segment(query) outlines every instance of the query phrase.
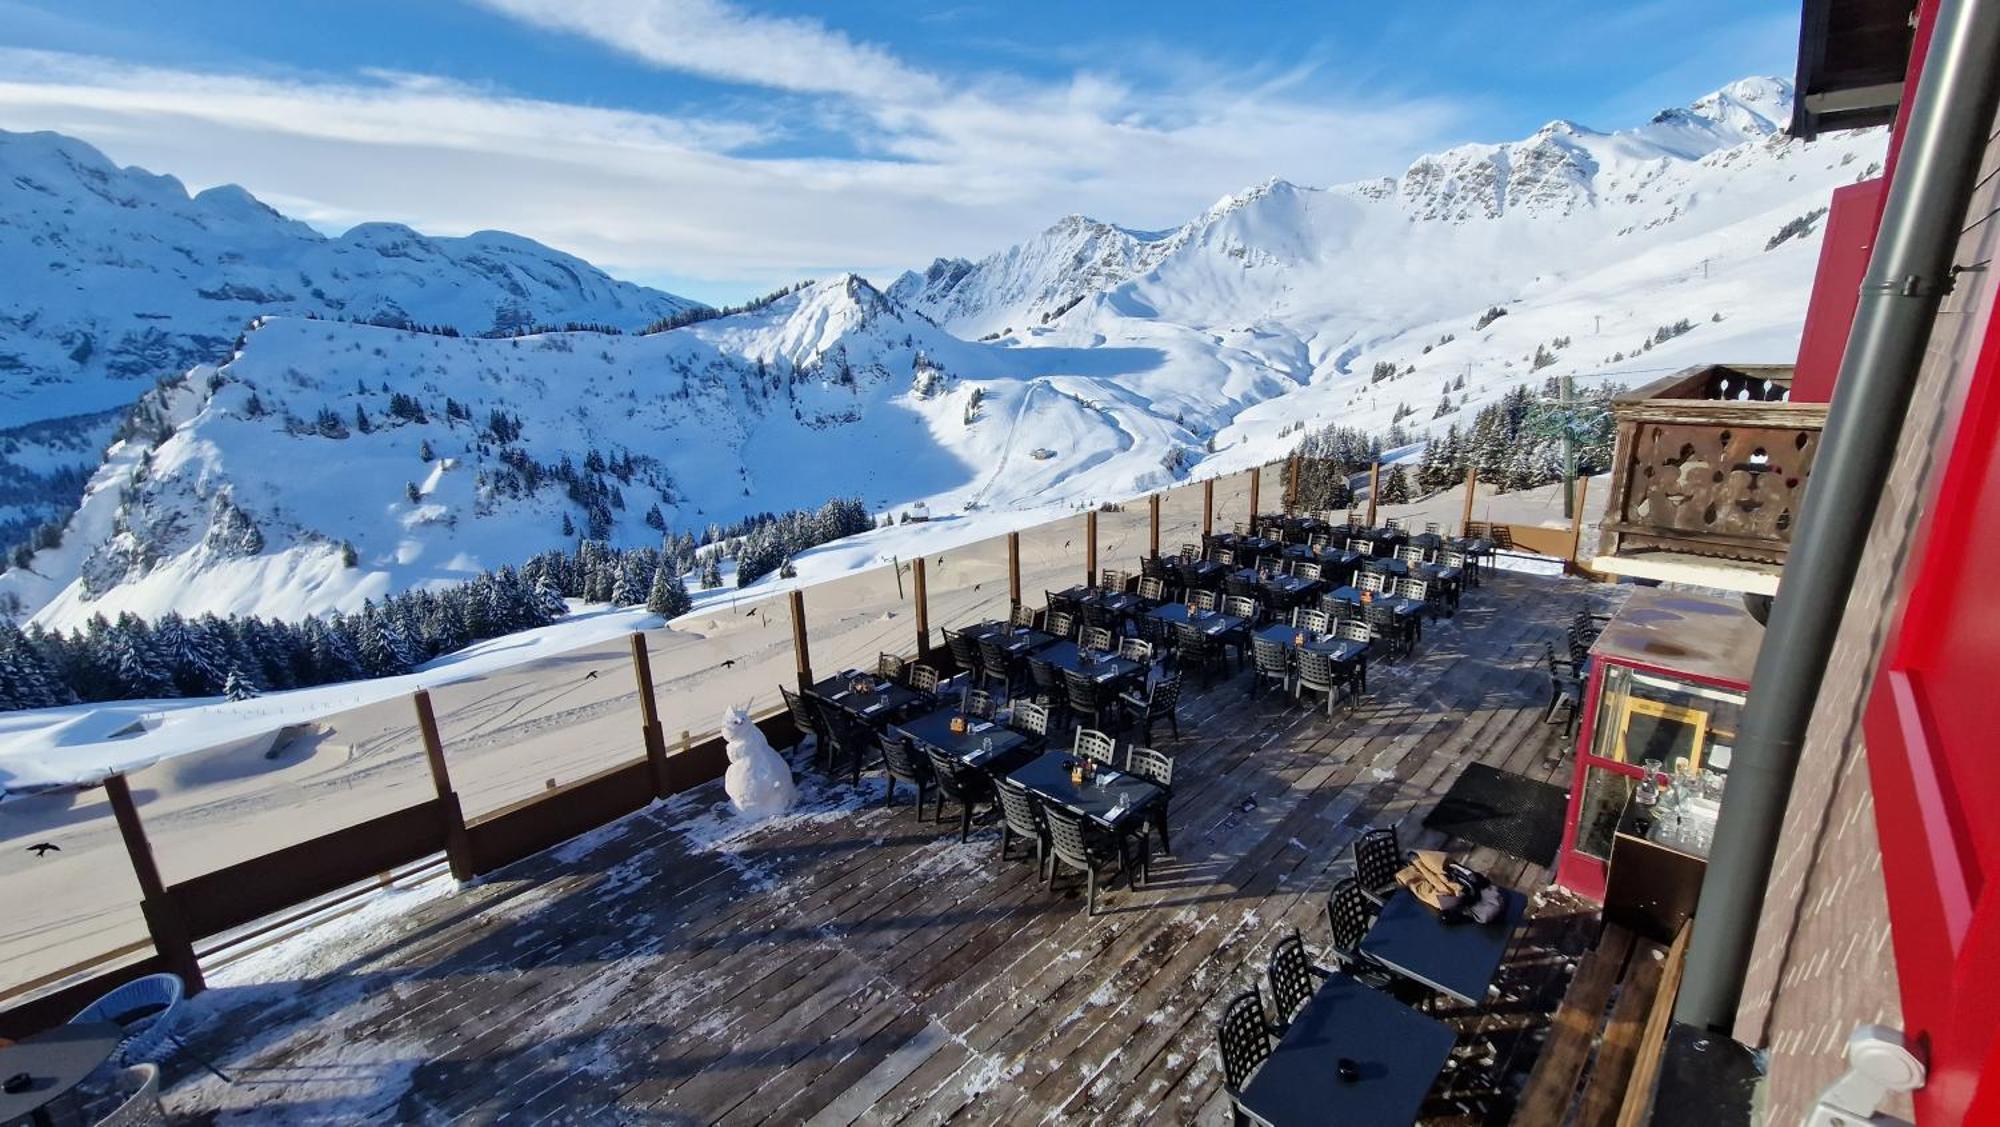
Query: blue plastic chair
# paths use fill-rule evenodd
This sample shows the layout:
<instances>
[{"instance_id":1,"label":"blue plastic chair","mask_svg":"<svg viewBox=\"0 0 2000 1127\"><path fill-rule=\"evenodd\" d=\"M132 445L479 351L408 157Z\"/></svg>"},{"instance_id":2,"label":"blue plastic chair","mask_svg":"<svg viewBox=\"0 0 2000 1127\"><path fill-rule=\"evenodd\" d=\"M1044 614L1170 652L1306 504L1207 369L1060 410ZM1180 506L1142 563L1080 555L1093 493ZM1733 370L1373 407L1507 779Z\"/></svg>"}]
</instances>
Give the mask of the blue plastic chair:
<instances>
[{"instance_id":1,"label":"blue plastic chair","mask_svg":"<svg viewBox=\"0 0 2000 1127\"><path fill-rule=\"evenodd\" d=\"M118 987L97 1000L76 1015L69 1024L108 1022L122 1026L127 1034L111 1057L113 1063L123 1066L156 1061L178 1020L185 991L183 981L173 973L160 973L139 978Z\"/></svg>"}]
</instances>

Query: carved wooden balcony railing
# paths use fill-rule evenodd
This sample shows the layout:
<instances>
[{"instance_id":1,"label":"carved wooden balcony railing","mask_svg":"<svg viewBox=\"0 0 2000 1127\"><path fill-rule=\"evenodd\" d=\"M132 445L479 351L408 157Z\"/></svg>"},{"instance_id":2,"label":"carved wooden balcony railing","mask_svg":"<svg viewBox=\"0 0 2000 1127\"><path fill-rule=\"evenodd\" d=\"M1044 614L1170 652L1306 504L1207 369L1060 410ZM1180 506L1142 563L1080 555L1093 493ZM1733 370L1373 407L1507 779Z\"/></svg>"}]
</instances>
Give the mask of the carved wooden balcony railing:
<instances>
[{"instance_id":1,"label":"carved wooden balcony railing","mask_svg":"<svg viewBox=\"0 0 2000 1127\"><path fill-rule=\"evenodd\" d=\"M1698 559L1687 563L1751 567L1775 584L1776 569L1784 563L1826 417L1825 404L1789 402L1791 367L1709 365L1688 369L1615 399L1617 444L1609 502L1603 526L1603 555L1621 561Z\"/></svg>"}]
</instances>

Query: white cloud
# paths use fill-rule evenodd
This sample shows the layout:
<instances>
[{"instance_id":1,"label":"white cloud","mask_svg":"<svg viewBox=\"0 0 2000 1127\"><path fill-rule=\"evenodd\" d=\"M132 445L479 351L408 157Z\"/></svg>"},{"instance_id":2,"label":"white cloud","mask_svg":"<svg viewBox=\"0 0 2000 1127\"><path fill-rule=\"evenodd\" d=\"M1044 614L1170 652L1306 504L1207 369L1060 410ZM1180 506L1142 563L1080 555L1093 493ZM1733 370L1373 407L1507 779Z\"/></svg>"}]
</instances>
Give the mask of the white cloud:
<instances>
[{"instance_id":1,"label":"white cloud","mask_svg":"<svg viewBox=\"0 0 2000 1127\"><path fill-rule=\"evenodd\" d=\"M1262 77L1188 66L1177 85L1138 87L1114 75L1080 70L1062 82L1030 82L1000 74L946 80L810 20L754 17L705 0L614 3L608 0L485 0L511 17L593 38L648 62L813 106L813 126L838 132L854 156L780 157L795 120L746 116L736 98L736 116L680 118L523 98L419 75L374 72L346 78L269 78L140 67L87 56L0 49L0 128L58 128L100 145L115 159L179 175L196 188L234 181L291 213L331 228L362 219L393 219L441 234L502 227L545 241L631 277L707 279L728 292L841 268L881 277L941 254L978 254L1015 241L1070 211L1152 228L1181 222L1222 195L1275 175L1318 184L1395 170L1403 159L1438 144L1460 118L1447 102L1363 100L1320 89L1309 70Z\"/></svg>"}]
</instances>

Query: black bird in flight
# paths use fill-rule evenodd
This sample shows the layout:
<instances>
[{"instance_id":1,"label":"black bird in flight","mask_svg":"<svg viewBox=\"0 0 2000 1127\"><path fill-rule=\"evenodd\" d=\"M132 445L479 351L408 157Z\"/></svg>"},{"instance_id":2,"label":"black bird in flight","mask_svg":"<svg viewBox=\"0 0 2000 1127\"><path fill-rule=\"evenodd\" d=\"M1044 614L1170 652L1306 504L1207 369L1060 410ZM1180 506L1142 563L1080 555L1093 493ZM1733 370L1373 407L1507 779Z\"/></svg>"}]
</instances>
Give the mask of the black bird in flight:
<instances>
[{"instance_id":1,"label":"black bird in flight","mask_svg":"<svg viewBox=\"0 0 2000 1127\"><path fill-rule=\"evenodd\" d=\"M39 842L27 847L29 851L34 853L39 857L45 856L51 852L60 852L60 846L47 842Z\"/></svg>"},{"instance_id":2,"label":"black bird in flight","mask_svg":"<svg viewBox=\"0 0 2000 1127\"><path fill-rule=\"evenodd\" d=\"M598 675L598 670L592 670L587 672L584 679L595 679Z\"/></svg>"}]
</instances>

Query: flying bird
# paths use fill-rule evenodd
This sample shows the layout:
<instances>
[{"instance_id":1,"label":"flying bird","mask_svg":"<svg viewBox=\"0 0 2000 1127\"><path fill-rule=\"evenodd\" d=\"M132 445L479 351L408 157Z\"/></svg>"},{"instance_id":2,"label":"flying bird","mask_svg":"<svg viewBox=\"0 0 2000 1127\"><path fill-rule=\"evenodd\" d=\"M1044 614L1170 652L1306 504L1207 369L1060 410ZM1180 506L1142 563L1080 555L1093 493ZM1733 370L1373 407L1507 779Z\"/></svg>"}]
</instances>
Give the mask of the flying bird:
<instances>
[{"instance_id":1,"label":"flying bird","mask_svg":"<svg viewBox=\"0 0 2000 1127\"><path fill-rule=\"evenodd\" d=\"M598 670L592 670L587 672L584 679L595 679L598 675Z\"/></svg>"},{"instance_id":2,"label":"flying bird","mask_svg":"<svg viewBox=\"0 0 2000 1127\"><path fill-rule=\"evenodd\" d=\"M42 857L51 852L60 852L60 846L47 842L39 842L27 847L28 851L35 853L38 857Z\"/></svg>"}]
</instances>

